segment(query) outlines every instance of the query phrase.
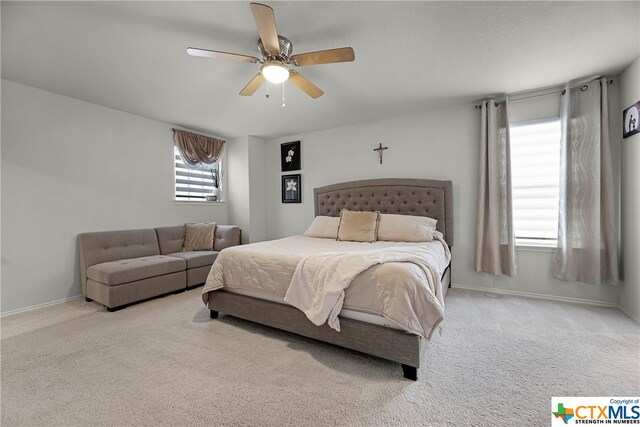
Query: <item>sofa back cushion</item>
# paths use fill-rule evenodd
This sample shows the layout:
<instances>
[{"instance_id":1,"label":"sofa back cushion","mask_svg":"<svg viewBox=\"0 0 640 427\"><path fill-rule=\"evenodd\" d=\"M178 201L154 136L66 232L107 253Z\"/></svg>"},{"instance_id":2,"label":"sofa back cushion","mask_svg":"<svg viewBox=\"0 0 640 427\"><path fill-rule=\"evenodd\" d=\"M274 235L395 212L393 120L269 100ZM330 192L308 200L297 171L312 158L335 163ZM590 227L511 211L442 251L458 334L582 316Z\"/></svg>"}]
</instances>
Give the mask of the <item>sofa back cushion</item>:
<instances>
[{"instance_id":1,"label":"sofa back cushion","mask_svg":"<svg viewBox=\"0 0 640 427\"><path fill-rule=\"evenodd\" d=\"M155 228L157 235L161 255L165 255L182 251L184 236L184 225L178 226Z\"/></svg>"},{"instance_id":2,"label":"sofa back cushion","mask_svg":"<svg viewBox=\"0 0 640 427\"><path fill-rule=\"evenodd\" d=\"M228 247L242 244L241 243L241 230L238 226L228 225L217 225L215 233L214 248L215 251L220 251Z\"/></svg>"},{"instance_id":3,"label":"sofa back cushion","mask_svg":"<svg viewBox=\"0 0 640 427\"><path fill-rule=\"evenodd\" d=\"M125 230L103 232L83 233L78 236L79 244L81 274L82 290L86 296L86 271L90 266L106 262L125 259L156 255L160 255L158 240L155 229L149 229Z\"/></svg>"},{"instance_id":4,"label":"sofa back cushion","mask_svg":"<svg viewBox=\"0 0 640 427\"><path fill-rule=\"evenodd\" d=\"M184 233L185 229L184 225L178 226L156 228L157 235L161 254L165 255L183 251ZM239 227L234 225L220 225L218 224L215 229L214 251L219 251L227 247L233 246L241 244L241 231Z\"/></svg>"}]
</instances>

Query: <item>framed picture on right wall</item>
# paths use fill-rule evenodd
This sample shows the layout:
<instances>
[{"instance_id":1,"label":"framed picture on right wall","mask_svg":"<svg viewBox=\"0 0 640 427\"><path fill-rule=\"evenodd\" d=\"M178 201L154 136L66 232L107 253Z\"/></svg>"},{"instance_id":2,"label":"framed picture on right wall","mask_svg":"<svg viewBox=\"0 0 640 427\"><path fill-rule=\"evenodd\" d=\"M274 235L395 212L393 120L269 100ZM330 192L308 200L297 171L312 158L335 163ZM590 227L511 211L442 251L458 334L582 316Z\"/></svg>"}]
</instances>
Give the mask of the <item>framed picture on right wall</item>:
<instances>
[{"instance_id":1,"label":"framed picture on right wall","mask_svg":"<svg viewBox=\"0 0 640 427\"><path fill-rule=\"evenodd\" d=\"M640 100L633 105L629 107L623 111L623 138L626 138L632 135L636 134L640 132L640 120L639 116L640 108Z\"/></svg>"}]
</instances>

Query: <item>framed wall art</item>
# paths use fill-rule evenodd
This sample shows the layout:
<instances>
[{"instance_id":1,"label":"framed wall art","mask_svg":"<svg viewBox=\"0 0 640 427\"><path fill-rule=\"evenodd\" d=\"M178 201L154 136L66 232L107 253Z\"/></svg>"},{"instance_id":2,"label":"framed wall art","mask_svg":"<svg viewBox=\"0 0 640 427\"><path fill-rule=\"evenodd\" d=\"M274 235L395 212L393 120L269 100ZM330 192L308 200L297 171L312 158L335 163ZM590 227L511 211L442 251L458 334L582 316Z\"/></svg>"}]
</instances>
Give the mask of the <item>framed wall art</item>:
<instances>
[{"instance_id":1,"label":"framed wall art","mask_svg":"<svg viewBox=\"0 0 640 427\"><path fill-rule=\"evenodd\" d=\"M633 105L629 107L623 111L623 138L626 138L632 135L636 134L640 132L640 119L639 115L640 109L640 100Z\"/></svg>"},{"instance_id":2,"label":"framed wall art","mask_svg":"<svg viewBox=\"0 0 640 427\"><path fill-rule=\"evenodd\" d=\"M281 177L282 181L282 203L301 203L301 174L294 174L292 175L284 175Z\"/></svg>"},{"instance_id":3,"label":"framed wall art","mask_svg":"<svg viewBox=\"0 0 640 427\"><path fill-rule=\"evenodd\" d=\"M301 152L300 141L295 141L281 144L281 171L286 172L300 170L301 168Z\"/></svg>"}]
</instances>

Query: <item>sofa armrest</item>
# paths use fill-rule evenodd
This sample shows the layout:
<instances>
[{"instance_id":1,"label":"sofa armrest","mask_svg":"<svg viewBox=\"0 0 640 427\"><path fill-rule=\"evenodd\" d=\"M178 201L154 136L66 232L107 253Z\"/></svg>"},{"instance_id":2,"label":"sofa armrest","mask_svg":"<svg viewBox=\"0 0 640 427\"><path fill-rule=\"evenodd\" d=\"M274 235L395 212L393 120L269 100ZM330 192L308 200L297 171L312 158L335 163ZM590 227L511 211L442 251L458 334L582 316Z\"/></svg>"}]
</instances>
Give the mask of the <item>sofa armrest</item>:
<instances>
[{"instance_id":1,"label":"sofa armrest","mask_svg":"<svg viewBox=\"0 0 640 427\"><path fill-rule=\"evenodd\" d=\"M220 251L228 247L239 245L241 244L241 230L238 226L230 225L217 225L215 234L214 247L214 251Z\"/></svg>"}]
</instances>

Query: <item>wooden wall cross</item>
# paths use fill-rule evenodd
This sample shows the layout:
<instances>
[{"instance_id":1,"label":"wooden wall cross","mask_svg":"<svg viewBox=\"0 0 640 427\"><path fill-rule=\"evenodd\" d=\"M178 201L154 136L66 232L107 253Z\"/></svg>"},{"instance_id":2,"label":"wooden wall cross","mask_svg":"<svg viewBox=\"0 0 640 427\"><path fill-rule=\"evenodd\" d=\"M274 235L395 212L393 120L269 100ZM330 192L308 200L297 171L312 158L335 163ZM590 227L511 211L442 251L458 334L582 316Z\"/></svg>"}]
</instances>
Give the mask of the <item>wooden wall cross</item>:
<instances>
[{"instance_id":1,"label":"wooden wall cross","mask_svg":"<svg viewBox=\"0 0 640 427\"><path fill-rule=\"evenodd\" d=\"M383 156L383 150L385 150L389 148L387 147L383 147L381 143L380 143L378 148L373 149L373 151L377 151L378 152L380 164L382 164Z\"/></svg>"}]
</instances>

